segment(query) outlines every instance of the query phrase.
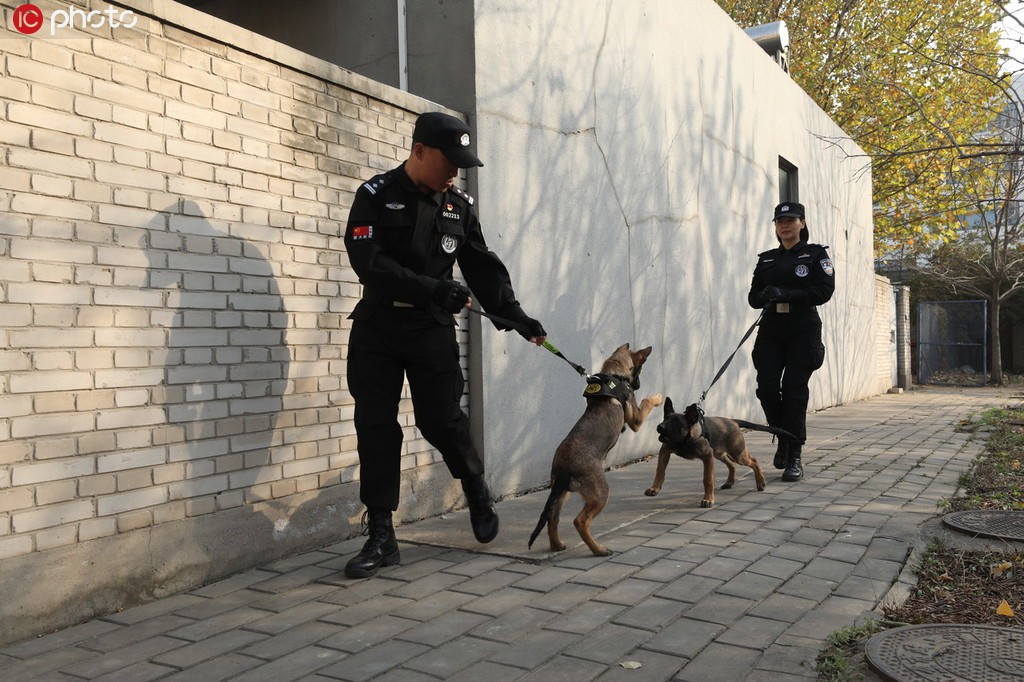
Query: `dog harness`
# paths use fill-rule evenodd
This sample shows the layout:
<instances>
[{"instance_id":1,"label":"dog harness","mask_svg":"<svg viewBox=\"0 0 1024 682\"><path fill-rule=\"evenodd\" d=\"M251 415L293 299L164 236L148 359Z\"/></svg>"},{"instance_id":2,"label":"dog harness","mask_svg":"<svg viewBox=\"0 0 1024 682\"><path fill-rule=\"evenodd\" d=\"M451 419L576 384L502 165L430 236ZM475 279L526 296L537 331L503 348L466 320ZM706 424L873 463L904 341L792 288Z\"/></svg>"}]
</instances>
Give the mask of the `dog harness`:
<instances>
[{"instance_id":1,"label":"dog harness","mask_svg":"<svg viewBox=\"0 0 1024 682\"><path fill-rule=\"evenodd\" d=\"M587 385L583 393L583 397L613 397L625 406L633 392L631 378L599 373L587 377Z\"/></svg>"}]
</instances>

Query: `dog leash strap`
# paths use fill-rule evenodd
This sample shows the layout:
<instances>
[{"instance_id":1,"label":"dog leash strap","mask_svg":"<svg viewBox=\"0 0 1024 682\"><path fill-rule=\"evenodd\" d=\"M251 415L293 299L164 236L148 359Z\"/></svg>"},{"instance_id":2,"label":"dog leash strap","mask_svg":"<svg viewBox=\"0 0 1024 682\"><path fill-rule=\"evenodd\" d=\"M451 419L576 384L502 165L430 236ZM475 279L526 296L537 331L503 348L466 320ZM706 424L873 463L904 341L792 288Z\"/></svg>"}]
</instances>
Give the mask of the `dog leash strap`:
<instances>
[{"instance_id":1,"label":"dog leash strap","mask_svg":"<svg viewBox=\"0 0 1024 682\"><path fill-rule=\"evenodd\" d=\"M730 355L717 373L709 386L702 394L698 405L703 405L707 394L710 390L723 374L730 364L736 354L742 346L747 340L761 321L765 314L765 309L762 309L761 313L755 321L745 333L734 351Z\"/></svg>"},{"instance_id":2,"label":"dog leash strap","mask_svg":"<svg viewBox=\"0 0 1024 682\"><path fill-rule=\"evenodd\" d=\"M517 331L518 333L521 329L521 326L517 323L502 317L472 307L468 307L467 310L483 317L485 317L494 321L501 325L508 327Z\"/></svg>"},{"instance_id":3,"label":"dog leash strap","mask_svg":"<svg viewBox=\"0 0 1024 682\"><path fill-rule=\"evenodd\" d=\"M582 376L586 377L587 374L583 367L569 360L552 344L546 340L542 343L543 347L564 360L575 370Z\"/></svg>"},{"instance_id":4,"label":"dog leash strap","mask_svg":"<svg viewBox=\"0 0 1024 682\"><path fill-rule=\"evenodd\" d=\"M517 331L522 330L519 324L476 308L468 307L469 311L492 320L500 324L511 328ZM583 377L586 377L587 373L585 369L567 358L552 344L546 340L541 345L546 349L566 362Z\"/></svg>"}]
</instances>

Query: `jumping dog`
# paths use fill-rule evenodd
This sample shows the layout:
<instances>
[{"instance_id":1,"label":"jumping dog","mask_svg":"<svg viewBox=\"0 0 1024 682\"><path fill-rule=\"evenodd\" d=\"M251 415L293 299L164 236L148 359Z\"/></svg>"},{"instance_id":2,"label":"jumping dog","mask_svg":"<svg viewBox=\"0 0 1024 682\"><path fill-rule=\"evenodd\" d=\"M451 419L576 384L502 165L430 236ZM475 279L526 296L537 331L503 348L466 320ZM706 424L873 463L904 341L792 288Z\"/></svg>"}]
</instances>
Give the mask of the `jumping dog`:
<instances>
[{"instance_id":1,"label":"jumping dog","mask_svg":"<svg viewBox=\"0 0 1024 682\"><path fill-rule=\"evenodd\" d=\"M609 492L604 470L606 456L627 426L636 433L652 409L663 402L660 394L650 395L637 404L634 391L639 389L639 373L653 348L649 347L633 352L627 343L616 349L601 367L601 372L589 378L584 394L587 404L583 414L555 451L551 471L551 490L537 525L529 540L530 548L546 523L551 551L565 550L566 545L558 536L559 513L571 492L578 492L584 500L584 507L574 520L574 526L594 555L605 556L611 553L609 549L599 544L591 533L591 523L607 503Z\"/></svg>"},{"instance_id":2,"label":"jumping dog","mask_svg":"<svg viewBox=\"0 0 1024 682\"><path fill-rule=\"evenodd\" d=\"M757 491L764 490L766 483L758 461L748 451L742 429L756 430L789 437L789 433L782 429L724 417L705 417L695 403L688 406L683 413L675 412L670 397L664 400L664 418L657 428L662 445L659 452L657 468L654 481L644 494L648 496L657 496L664 483L666 470L670 457L674 454L685 459L700 459L703 464L703 476L704 496L701 502L701 508L713 507L715 503L714 458L720 459L728 468L728 477L721 489L729 489L735 484L736 465L750 466L754 473Z\"/></svg>"}]
</instances>

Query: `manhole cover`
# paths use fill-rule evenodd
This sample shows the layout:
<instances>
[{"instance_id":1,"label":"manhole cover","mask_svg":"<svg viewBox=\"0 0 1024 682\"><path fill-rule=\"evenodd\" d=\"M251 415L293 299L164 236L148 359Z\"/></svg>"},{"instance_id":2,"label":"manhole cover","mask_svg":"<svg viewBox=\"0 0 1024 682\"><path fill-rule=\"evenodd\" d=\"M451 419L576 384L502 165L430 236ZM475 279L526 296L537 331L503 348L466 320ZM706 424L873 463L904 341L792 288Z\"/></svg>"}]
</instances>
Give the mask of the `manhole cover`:
<instances>
[{"instance_id":1,"label":"manhole cover","mask_svg":"<svg viewBox=\"0 0 1024 682\"><path fill-rule=\"evenodd\" d=\"M999 538L1009 540L1017 540L1024 541L1024 511L1004 510L973 510L949 513L943 517L943 522L947 525L958 530L973 534Z\"/></svg>"},{"instance_id":2,"label":"manhole cover","mask_svg":"<svg viewBox=\"0 0 1024 682\"><path fill-rule=\"evenodd\" d=\"M984 625L930 624L906 626L883 631L871 637L866 646L867 659L872 668L882 676L895 682L997 682L1024 681L1024 630Z\"/></svg>"}]
</instances>

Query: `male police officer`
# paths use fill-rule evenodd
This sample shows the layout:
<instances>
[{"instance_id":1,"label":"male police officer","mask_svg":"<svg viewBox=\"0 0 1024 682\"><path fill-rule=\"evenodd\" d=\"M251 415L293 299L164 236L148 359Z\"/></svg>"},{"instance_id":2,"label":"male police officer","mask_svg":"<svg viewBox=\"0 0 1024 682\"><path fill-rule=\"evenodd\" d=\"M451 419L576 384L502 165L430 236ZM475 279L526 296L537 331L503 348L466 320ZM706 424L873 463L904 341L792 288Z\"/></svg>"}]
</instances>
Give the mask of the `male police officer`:
<instances>
[{"instance_id":1,"label":"male police officer","mask_svg":"<svg viewBox=\"0 0 1024 682\"><path fill-rule=\"evenodd\" d=\"M453 315L471 304L471 291L488 311L515 324L515 331L539 346L547 335L540 322L527 316L517 302L506 267L486 245L471 197L452 183L459 169L484 165L471 150L470 128L460 120L444 113L423 113L415 123L411 153L403 165L369 180L356 191L344 238L350 262L363 285L363 295L353 311L347 366L348 385L355 402L355 423L360 464L360 498L367 508L369 537L361 551L345 565L347 577L372 577L380 567L399 563L400 557L391 517L399 502L402 432L397 416L404 375L408 378L417 426L426 440L438 449L452 476L460 480L468 502L473 533L480 543L490 542L498 533L498 520L483 478L484 465L470 439L469 420L459 405L464 386ZM453 279L453 265L457 262L469 288Z\"/></svg>"}]
</instances>

